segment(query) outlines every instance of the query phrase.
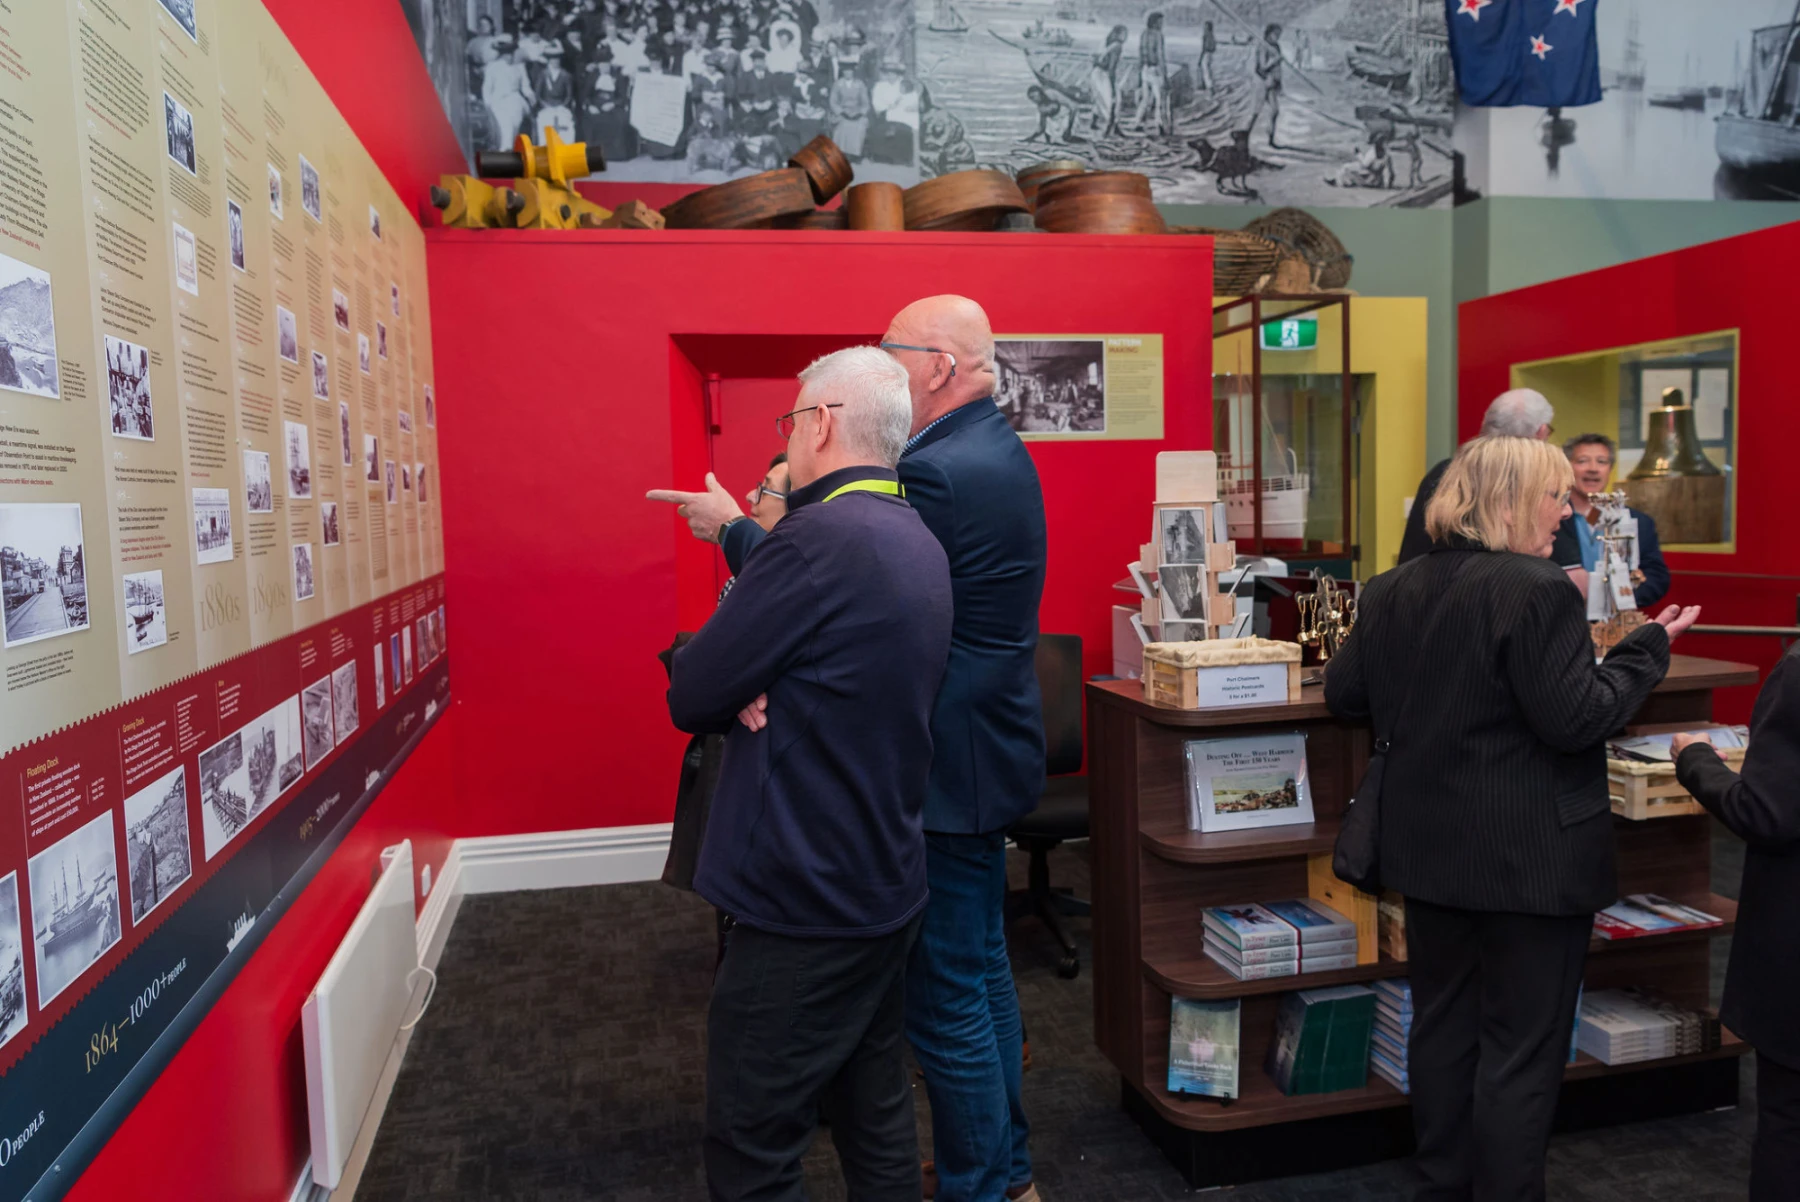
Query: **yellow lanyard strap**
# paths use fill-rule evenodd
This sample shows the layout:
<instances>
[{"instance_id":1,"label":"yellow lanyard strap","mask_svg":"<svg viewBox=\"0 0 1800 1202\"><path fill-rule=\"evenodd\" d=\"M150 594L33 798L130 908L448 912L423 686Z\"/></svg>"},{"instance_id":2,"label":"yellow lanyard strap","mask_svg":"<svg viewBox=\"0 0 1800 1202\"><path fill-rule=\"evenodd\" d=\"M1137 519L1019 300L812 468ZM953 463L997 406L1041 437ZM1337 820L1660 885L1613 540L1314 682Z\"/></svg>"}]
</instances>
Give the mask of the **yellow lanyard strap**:
<instances>
[{"instance_id":1,"label":"yellow lanyard strap","mask_svg":"<svg viewBox=\"0 0 1800 1202\"><path fill-rule=\"evenodd\" d=\"M897 481L877 479L863 479L847 483L839 487L824 498L820 503L827 503L846 493L860 491L891 495L904 498L905 494L903 486Z\"/></svg>"}]
</instances>

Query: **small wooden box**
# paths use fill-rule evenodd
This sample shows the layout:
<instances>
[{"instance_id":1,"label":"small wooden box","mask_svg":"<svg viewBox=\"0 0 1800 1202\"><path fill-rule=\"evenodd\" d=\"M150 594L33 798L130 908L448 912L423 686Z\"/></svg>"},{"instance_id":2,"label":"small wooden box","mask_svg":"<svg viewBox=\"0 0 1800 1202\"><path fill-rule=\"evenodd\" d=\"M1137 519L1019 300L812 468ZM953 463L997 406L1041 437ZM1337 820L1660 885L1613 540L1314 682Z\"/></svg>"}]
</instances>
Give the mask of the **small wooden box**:
<instances>
[{"instance_id":1,"label":"small wooden box","mask_svg":"<svg viewBox=\"0 0 1800 1202\"><path fill-rule=\"evenodd\" d=\"M1358 889L1337 877L1332 867L1332 854L1319 854L1308 857L1308 875L1309 897L1322 902L1354 923L1357 931L1357 964L1373 964L1379 959L1378 900L1376 896Z\"/></svg>"},{"instance_id":2,"label":"small wooden box","mask_svg":"<svg viewBox=\"0 0 1800 1202\"><path fill-rule=\"evenodd\" d=\"M1145 647L1143 684L1144 696L1149 703L1187 709L1210 708L1291 703L1300 696L1300 650L1297 644L1250 637L1242 639L1213 639L1200 642L1173 643L1157 642ZM1270 676L1279 676L1286 688L1268 686ZM1247 680L1250 675L1259 678L1258 684ZM1246 669L1270 669L1250 674Z\"/></svg>"},{"instance_id":3,"label":"small wooden box","mask_svg":"<svg viewBox=\"0 0 1800 1202\"><path fill-rule=\"evenodd\" d=\"M1673 765L1618 760L1608 758L1608 789L1613 813L1632 821L1642 821L1654 818L1675 817L1701 813L1705 810L1677 781ZM1721 757L1735 769L1742 764L1744 748L1721 749Z\"/></svg>"}]
</instances>

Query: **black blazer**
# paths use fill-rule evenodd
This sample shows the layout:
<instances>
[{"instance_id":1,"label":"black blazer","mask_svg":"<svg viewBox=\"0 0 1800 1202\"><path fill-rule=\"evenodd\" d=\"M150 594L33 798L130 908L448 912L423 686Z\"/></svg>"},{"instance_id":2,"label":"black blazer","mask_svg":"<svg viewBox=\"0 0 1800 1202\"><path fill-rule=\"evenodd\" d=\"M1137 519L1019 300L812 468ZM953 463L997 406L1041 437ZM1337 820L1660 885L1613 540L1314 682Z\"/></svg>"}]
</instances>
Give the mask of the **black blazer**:
<instances>
[{"instance_id":1,"label":"black blazer","mask_svg":"<svg viewBox=\"0 0 1800 1202\"><path fill-rule=\"evenodd\" d=\"M1747 843L1738 920L1730 955L1721 1015L1725 1025L1780 1063L1800 1070L1800 648L1789 649L1768 678L1753 710L1750 744L1741 775L1724 764L1714 752L1703 746L1688 747L1677 760L1677 775L1681 785Z\"/></svg>"},{"instance_id":2,"label":"black blazer","mask_svg":"<svg viewBox=\"0 0 1800 1202\"><path fill-rule=\"evenodd\" d=\"M1620 642L1601 665L1595 665L1583 599L1548 559L1442 543L1422 558L1373 578L1363 592L1353 632L1326 670L1326 703L1340 717L1371 718L1378 734L1392 733L1381 798L1380 872L1385 885L1426 902L1475 910L1566 916L1591 913L1618 900L1603 742L1635 713L1667 670L1669 651L1665 628L1650 622Z\"/></svg>"},{"instance_id":3,"label":"black blazer","mask_svg":"<svg viewBox=\"0 0 1800 1202\"><path fill-rule=\"evenodd\" d=\"M1446 459L1433 466L1422 479L1418 487L1405 524L1402 544L1397 557L1397 564L1404 564L1429 552L1432 546L1432 540L1425 530L1424 520L1426 508L1433 497L1451 461Z\"/></svg>"},{"instance_id":4,"label":"black blazer","mask_svg":"<svg viewBox=\"0 0 1800 1202\"><path fill-rule=\"evenodd\" d=\"M1029 453L990 398L959 407L923 431L904 453L897 468L907 499L948 555L954 604L951 650L931 721L932 759L923 826L930 832L970 834L1002 830L1036 807L1045 778L1045 743L1035 661L1039 609L1046 568L1046 527L1040 481ZM735 574L764 536L754 523L742 520L729 527L722 545L728 565Z\"/></svg>"}]
</instances>

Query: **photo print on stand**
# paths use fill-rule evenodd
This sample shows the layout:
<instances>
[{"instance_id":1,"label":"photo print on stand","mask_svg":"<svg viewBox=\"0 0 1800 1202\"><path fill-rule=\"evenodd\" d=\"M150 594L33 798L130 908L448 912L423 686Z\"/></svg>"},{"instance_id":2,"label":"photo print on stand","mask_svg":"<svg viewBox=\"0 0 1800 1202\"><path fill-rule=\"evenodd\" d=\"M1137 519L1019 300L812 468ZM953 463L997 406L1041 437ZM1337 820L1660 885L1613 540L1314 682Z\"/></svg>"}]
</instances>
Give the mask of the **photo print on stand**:
<instances>
[{"instance_id":1,"label":"photo print on stand","mask_svg":"<svg viewBox=\"0 0 1800 1202\"><path fill-rule=\"evenodd\" d=\"M246 484L246 505L248 513L273 513L273 494L269 453L247 450L243 453Z\"/></svg>"},{"instance_id":2,"label":"photo print on stand","mask_svg":"<svg viewBox=\"0 0 1800 1202\"><path fill-rule=\"evenodd\" d=\"M1205 565L1207 561L1207 545L1205 536L1208 514L1204 508L1159 508L1157 512L1160 535L1159 564Z\"/></svg>"},{"instance_id":3,"label":"photo print on stand","mask_svg":"<svg viewBox=\"0 0 1800 1202\"><path fill-rule=\"evenodd\" d=\"M1017 340L1001 338L995 340L995 403L1015 431L1026 433L1104 433L1106 429L1104 360L1104 339L1065 339Z\"/></svg>"},{"instance_id":4,"label":"photo print on stand","mask_svg":"<svg viewBox=\"0 0 1800 1202\"><path fill-rule=\"evenodd\" d=\"M115 436L147 441L154 439L154 423L147 349L107 334L103 339L108 369L108 388L111 430Z\"/></svg>"},{"instance_id":5,"label":"photo print on stand","mask_svg":"<svg viewBox=\"0 0 1800 1202\"><path fill-rule=\"evenodd\" d=\"M194 0L159 0L161 7L178 23L191 39L197 42L197 27Z\"/></svg>"},{"instance_id":6,"label":"photo print on stand","mask_svg":"<svg viewBox=\"0 0 1800 1202\"><path fill-rule=\"evenodd\" d=\"M357 336L359 368L364 375L371 374L370 340L367 335L359 332Z\"/></svg>"},{"instance_id":7,"label":"photo print on stand","mask_svg":"<svg viewBox=\"0 0 1800 1202\"><path fill-rule=\"evenodd\" d=\"M288 476L288 496L295 499L306 499L312 497L312 480L310 469L309 429L305 424L284 420L286 461Z\"/></svg>"},{"instance_id":8,"label":"photo print on stand","mask_svg":"<svg viewBox=\"0 0 1800 1202\"><path fill-rule=\"evenodd\" d=\"M166 146L168 157L179 165L191 175L197 175L197 163L193 117L190 111L165 91L163 95L166 127Z\"/></svg>"},{"instance_id":9,"label":"photo print on stand","mask_svg":"<svg viewBox=\"0 0 1800 1202\"><path fill-rule=\"evenodd\" d=\"M1161 596L1161 612L1165 621L1203 623L1206 619L1204 595L1206 572L1203 564L1191 565L1170 565L1159 568L1158 577Z\"/></svg>"},{"instance_id":10,"label":"photo print on stand","mask_svg":"<svg viewBox=\"0 0 1800 1202\"><path fill-rule=\"evenodd\" d=\"M193 296L199 296L197 265L197 247L193 233L178 223L172 222L176 282L178 287Z\"/></svg>"},{"instance_id":11,"label":"photo print on stand","mask_svg":"<svg viewBox=\"0 0 1800 1202\"><path fill-rule=\"evenodd\" d=\"M228 490L219 488L193 488L194 523L198 564L206 564L229 561L233 555L229 494Z\"/></svg>"},{"instance_id":12,"label":"photo print on stand","mask_svg":"<svg viewBox=\"0 0 1800 1202\"><path fill-rule=\"evenodd\" d=\"M125 630L128 653L135 654L166 644L168 640L166 606L162 572L157 570L124 575Z\"/></svg>"},{"instance_id":13,"label":"photo print on stand","mask_svg":"<svg viewBox=\"0 0 1800 1202\"><path fill-rule=\"evenodd\" d=\"M122 931L113 812L109 809L30 859L28 866L36 964L38 1007L40 1011L119 941Z\"/></svg>"},{"instance_id":14,"label":"photo print on stand","mask_svg":"<svg viewBox=\"0 0 1800 1202\"><path fill-rule=\"evenodd\" d=\"M365 476L367 482L380 484L381 479L380 468L379 445L377 435L364 433L364 453L366 469Z\"/></svg>"},{"instance_id":15,"label":"photo print on stand","mask_svg":"<svg viewBox=\"0 0 1800 1202\"><path fill-rule=\"evenodd\" d=\"M147 916L192 876L185 766L178 766L124 801L126 865L134 927L142 923Z\"/></svg>"},{"instance_id":16,"label":"photo print on stand","mask_svg":"<svg viewBox=\"0 0 1800 1202\"><path fill-rule=\"evenodd\" d=\"M333 288L332 293L334 323L339 330L346 333L350 332L349 302L347 296L340 290Z\"/></svg>"},{"instance_id":17,"label":"photo print on stand","mask_svg":"<svg viewBox=\"0 0 1800 1202\"><path fill-rule=\"evenodd\" d=\"M336 743L341 745L351 737L359 726L359 712L356 663L351 659L333 671L331 676Z\"/></svg>"},{"instance_id":18,"label":"photo print on stand","mask_svg":"<svg viewBox=\"0 0 1800 1202\"><path fill-rule=\"evenodd\" d=\"M282 306L276 305L278 332L278 354L281 359L298 365L299 357L297 334L297 319L292 311Z\"/></svg>"},{"instance_id":19,"label":"photo print on stand","mask_svg":"<svg viewBox=\"0 0 1800 1202\"><path fill-rule=\"evenodd\" d=\"M26 1027L27 1009L24 979L24 949L18 889L18 873L12 872L0 878L0 1047L4 1045Z\"/></svg>"},{"instance_id":20,"label":"photo print on stand","mask_svg":"<svg viewBox=\"0 0 1800 1202\"><path fill-rule=\"evenodd\" d=\"M231 262L235 269L246 272L245 239L241 207L235 201L227 200L228 229Z\"/></svg>"},{"instance_id":21,"label":"photo print on stand","mask_svg":"<svg viewBox=\"0 0 1800 1202\"><path fill-rule=\"evenodd\" d=\"M324 760L334 747L334 722L332 706L332 678L328 674L305 688L300 696L307 770L311 770Z\"/></svg>"},{"instance_id":22,"label":"photo print on stand","mask_svg":"<svg viewBox=\"0 0 1800 1202\"><path fill-rule=\"evenodd\" d=\"M51 276L46 272L0 253L0 387L55 400L60 396Z\"/></svg>"},{"instance_id":23,"label":"photo print on stand","mask_svg":"<svg viewBox=\"0 0 1800 1202\"><path fill-rule=\"evenodd\" d=\"M322 533L322 546L326 547L340 545L338 509L336 502L320 501L320 510Z\"/></svg>"},{"instance_id":24,"label":"photo print on stand","mask_svg":"<svg viewBox=\"0 0 1800 1202\"><path fill-rule=\"evenodd\" d=\"M350 425L350 415L348 403L340 401L339 406L341 453L342 466L349 467L353 465L353 455Z\"/></svg>"},{"instance_id":25,"label":"photo print on stand","mask_svg":"<svg viewBox=\"0 0 1800 1202\"><path fill-rule=\"evenodd\" d=\"M202 820L203 848L206 860L210 861L248 824L250 788L241 730L233 732L199 754L199 780Z\"/></svg>"},{"instance_id":26,"label":"photo print on stand","mask_svg":"<svg viewBox=\"0 0 1800 1202\"><path fill-rule=\"evenodd\" d=\"M299 698L291 696L246 725L240 734L246 760L249 807L248 818L252 820L304 774Z\"/></svg>"},{"instance_id":27,"label":"photo print on stand","mask_svg":"<svg viewBox=\"0 0 1800 1202\"><path fill-rule=\"evenodd\" d=\"M283 192L284 188L283 177L278 167L272 163L267 163L270 207L271 215L277 220L284 220Z\"/></svg>"},{"instance_id":28,"label":"photo print on stand","mask_svg":"<svg viewBox=\"0 0 1800 1202\"><path fill-rule=\"evenodd\" d=\"M4 605L4 646L13 647L89 628L85 573L85 557L80 506L75 503L0 503L0 591Z\"/></svg>"},{"instance_id":29,"label":"photo print on stand","mask_svg":"<svg viewBox=\"0 0 1800 1202\"><path fill-rule=\"evenodd\" d=\"M321 190L320 180L317 171L303 155L298 155L301 186L301 201L303 209L315 222L322 221Z\"/></svg>"},{"instance_id":30,"label":"photo print on stand","mask_svg":"<svg viewBox=\"0 0 1800 1202\"><path fill-rule=\"evenodd\" d=\"M294 597L296 601L311 600L315 594L315 574L311 543L302 543L293 545Z\"/></svg>"},{"instance_id":31,"label":"photo print on stand","mask_svg":"<svg viewBox=\"0 0 1800 1202\"><path fill-rule=\"evenodd\" d=\"M312 372L312 392L315 399L329 400L329 366L327 356L316 350L311 352Z\"/></svg>"}]
</instances>

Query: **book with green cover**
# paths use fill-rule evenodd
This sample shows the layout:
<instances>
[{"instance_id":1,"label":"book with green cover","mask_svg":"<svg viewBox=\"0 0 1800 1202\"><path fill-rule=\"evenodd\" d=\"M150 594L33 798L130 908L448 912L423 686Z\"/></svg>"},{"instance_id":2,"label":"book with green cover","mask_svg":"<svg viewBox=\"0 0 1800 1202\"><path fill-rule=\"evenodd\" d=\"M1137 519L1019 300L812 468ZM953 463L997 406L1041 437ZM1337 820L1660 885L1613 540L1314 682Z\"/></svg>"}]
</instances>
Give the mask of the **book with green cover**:
<instances>
[{"instance_id":1,"label":"book with green cover","mask_svg":"<svg viewBox=\"0 0 1800 1202\"><path fill-rule=\"evenodd\" d=\"M1366 1085L1370 1042L1374 1025L1376 994L1364 985L1348 985L1286 994L1278 1007L1275 1037L1271 1043L1265 1068L1285 1095L1323 1093Z\"/></svg>"}]
</instances>

